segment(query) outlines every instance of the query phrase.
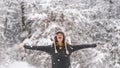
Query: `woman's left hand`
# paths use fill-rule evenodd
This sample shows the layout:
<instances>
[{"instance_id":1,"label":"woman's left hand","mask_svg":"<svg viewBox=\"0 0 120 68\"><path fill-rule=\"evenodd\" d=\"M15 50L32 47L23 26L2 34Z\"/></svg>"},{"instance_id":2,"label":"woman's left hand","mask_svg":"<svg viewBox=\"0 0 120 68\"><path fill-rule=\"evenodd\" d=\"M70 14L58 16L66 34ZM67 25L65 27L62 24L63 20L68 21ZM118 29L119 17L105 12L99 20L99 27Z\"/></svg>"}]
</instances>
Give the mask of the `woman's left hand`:
<instances>
[{"instance_id":1,"label":"woman's left hand","mask_svg":"<svg viewBox=\"0 0 120 68\"><path fill-rule=\"evenodd\" d=\"M102 47L102 43L99 42L95 45L97 45L97 48L101 48Z\"/></svg>"}]
</instances>

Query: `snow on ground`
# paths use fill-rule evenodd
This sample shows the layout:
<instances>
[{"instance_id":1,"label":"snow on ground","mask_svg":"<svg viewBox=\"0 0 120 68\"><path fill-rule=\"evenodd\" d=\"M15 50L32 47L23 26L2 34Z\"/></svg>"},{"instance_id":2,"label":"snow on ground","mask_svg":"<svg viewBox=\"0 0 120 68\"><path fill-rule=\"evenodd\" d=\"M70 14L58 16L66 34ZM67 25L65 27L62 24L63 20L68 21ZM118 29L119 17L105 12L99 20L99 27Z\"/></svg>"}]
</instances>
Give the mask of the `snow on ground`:
<instances>
[{"instance_id":1,"label":"snow on ground","mask_svg":"<svg viewBox=\"0 0 120 68\"><path fill-rule=\"evenodd\" d=\"M0 68L17 68L15 67L20 68L36 68L36 67L29 64L30 63L20 61L16 61L16 62L11 63L6 66L6 67L4 66L0 66Z\"/></svg>"}]
</instances>

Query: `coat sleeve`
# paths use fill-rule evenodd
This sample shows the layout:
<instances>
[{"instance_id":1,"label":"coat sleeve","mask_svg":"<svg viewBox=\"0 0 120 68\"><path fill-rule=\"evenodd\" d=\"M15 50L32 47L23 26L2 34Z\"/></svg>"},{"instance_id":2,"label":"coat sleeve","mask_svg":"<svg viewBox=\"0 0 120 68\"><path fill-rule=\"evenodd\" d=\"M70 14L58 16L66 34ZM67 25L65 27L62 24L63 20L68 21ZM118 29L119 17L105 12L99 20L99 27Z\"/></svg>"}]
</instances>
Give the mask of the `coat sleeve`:
<instances>
[{"instance_id":1,"label":"coat sleeve","mask_svg":"<svg viewBox=\"0 0 120 68\"><path fill-rule=\"evenodd\" d=\"M26 44L24 44L24 48L27 49L35 50L39 50L44 51L49 53L51 49L50 45L48 46L30 46Z\"/></svg>"},{"instance_id":2,"label":"coat sleeve","mask_svg":"<svg viewBox=\"0 0 120 68\"><path fill-rule=\"evenodd\" d=\"M83 44L79 45L73 45L72 47L74 52L75 51L81 49L87 48L91 48L96 47L96 44Z\"/></svg>"}]
</instances>

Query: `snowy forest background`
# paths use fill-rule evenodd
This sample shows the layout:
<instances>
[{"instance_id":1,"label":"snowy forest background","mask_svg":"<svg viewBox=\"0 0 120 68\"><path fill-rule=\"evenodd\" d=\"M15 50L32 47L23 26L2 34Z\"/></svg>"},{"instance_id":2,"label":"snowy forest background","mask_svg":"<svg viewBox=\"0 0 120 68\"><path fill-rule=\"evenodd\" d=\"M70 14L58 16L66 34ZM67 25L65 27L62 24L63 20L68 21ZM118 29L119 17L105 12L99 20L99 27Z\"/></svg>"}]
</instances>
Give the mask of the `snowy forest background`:
<instances>
[{"instance_id":1,"label":"snowy forest background","mask_svg":"<svg viewBox=\"0 0 120 68\"><path fill-rule=\"evenodd\" d=\"M44 45L48 45L52 43L51 38L53 38L55 32L59 30L62 30L66 35L66 40L71 44L77 44L94 43L101 42L101 48L91 48L80 50L76 52L74 52L71 56L71 67L74 68L120 68L120 0L0 0L0 68L47 68L51 68L51 62L50 57L47 53L39 51L35 51L24 49L20 49L17 47L19 43L23 42L24 43L28 43L32 45L39 45L37 46Z\"/></svg>"}]
</instances>

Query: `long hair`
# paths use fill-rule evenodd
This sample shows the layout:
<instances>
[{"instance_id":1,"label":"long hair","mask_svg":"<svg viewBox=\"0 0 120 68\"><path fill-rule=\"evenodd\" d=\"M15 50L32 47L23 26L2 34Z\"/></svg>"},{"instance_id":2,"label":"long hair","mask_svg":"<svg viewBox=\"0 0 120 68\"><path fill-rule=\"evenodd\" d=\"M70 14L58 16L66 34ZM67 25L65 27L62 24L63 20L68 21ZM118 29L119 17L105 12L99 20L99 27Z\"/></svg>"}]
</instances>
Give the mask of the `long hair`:
<instances>
[{"instance_id":1,"label":"long hair","mask_svg":"<svg viewBox=\"0 0 120 68\"><path fill-rule=\"evenodd\" d=\"M58 35L59 33L63 35L63 39L62 42L65 47L66 53L67 54L69 54L68 47L67 49L67 44L65 40L65 34L61 31L60 31L55 34ZM57 38L57 36L55 36L54 39L54 43L55 53L58 53L56 46L58 41Z\"/></svg>"},{"instance_id":2,"label":"long hair","mask_svg":"<svg viewBox=\"0 0 120 68\"><path fill-rule=\"evenodd\" d=\"M63 35L63 38L62 42L64 45L65 41L65 34L61 31L60 31L55 34L58 35L59 33ZM57 41L58 43L57 36L54 37L55 43L57 43Z\"/></svg>"}]
</instances>

